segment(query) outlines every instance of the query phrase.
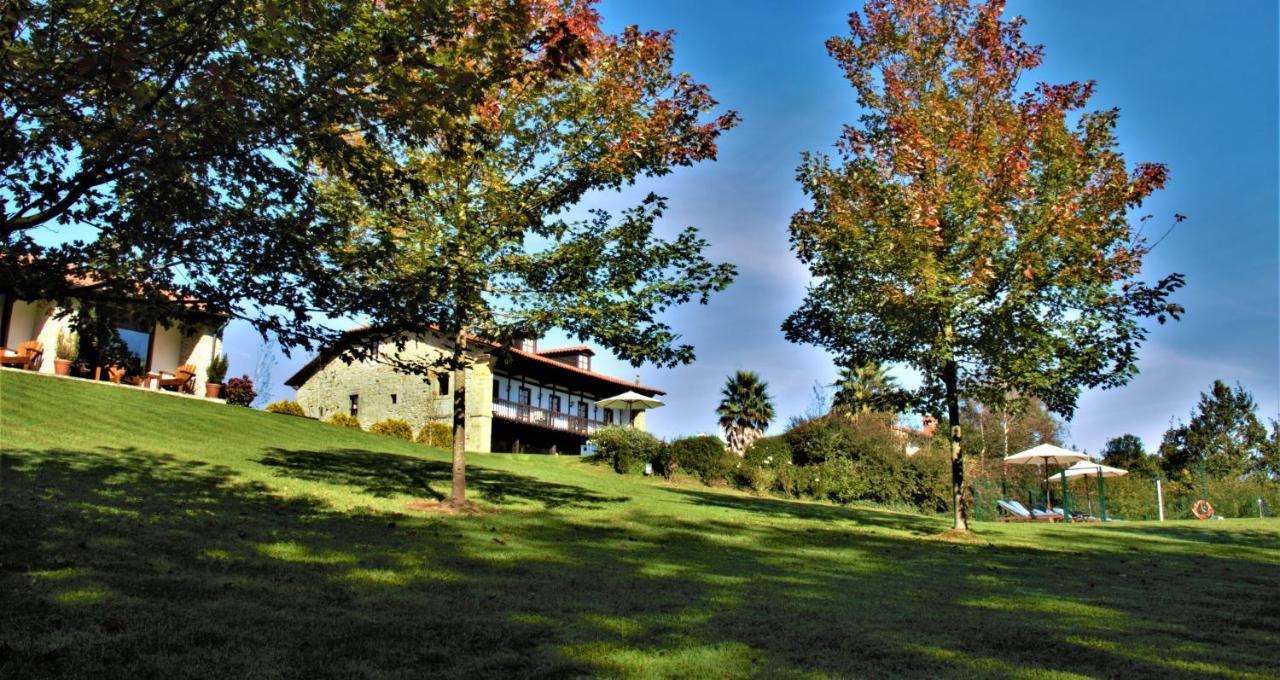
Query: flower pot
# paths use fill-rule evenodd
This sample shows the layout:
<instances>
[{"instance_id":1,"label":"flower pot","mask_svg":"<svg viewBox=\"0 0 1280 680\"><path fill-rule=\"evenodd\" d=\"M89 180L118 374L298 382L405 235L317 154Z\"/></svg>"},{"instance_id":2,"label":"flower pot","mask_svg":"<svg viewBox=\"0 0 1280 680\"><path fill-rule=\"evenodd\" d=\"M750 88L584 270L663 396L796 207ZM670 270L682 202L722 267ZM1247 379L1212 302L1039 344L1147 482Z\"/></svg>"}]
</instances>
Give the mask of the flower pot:
<instances>
[{"instance_id":1,"label":"flower pot","mask_svg":"<svg viewBox=\"0 0 1280 680\"><path fill-rule=\"evenodd\" d=\"M55 373L60 376L68 376L70 375L73 362L69 360L58 358L60 359L55 359Z\"/></svg>"},{"instance_id":2,"label":"flower pot","mask_svg":"<svg viewBox=\"0 0 1280 680\"><path fill-rule=\"evenodd\" d=\"M223 385L219 383L206 383L205 396L208 398L220 398Z\"/></svg>"}]
</instances>

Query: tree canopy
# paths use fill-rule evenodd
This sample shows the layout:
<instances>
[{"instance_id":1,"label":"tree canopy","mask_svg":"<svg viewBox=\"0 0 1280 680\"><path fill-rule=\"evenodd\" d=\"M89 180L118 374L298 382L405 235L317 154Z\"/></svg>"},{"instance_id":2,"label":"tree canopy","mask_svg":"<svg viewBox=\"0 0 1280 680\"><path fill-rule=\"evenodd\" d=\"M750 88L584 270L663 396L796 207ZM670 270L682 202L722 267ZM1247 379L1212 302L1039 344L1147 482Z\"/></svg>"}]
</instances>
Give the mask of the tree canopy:
<instances>
[{"instance_id":1,"label":"tree canopy","mask_svg":"<svg viewBox=\"0 0 1280 680\"><path fill-rule=\"evenodd\" d=\"M27 0L5 3L0 18L4 39L0 68L0 289L25 299L82 299L150 304L178 316L193 306L171 305L175 297L228 312L279 333L288 345L313 339L305 281L317 268L318 246L338 236L314 217L315 169L337 167L368 185L387 180L380 157L419 140L472 136L473 108L505 81L555 79L572 66L584 47L579 31L591 22L589 5L568 0L408 0L377 2L282 3L258 0L222 0L196 3L167 0Z\"/></svg>"},{"instance_id":2,"label":"tree canopy","mask_svg":"<svg viewBox=\"0 0 1280 680\"><path fill-rule=\"evenodd\" d=\"M1166 431L1159 449L1164 473L1172 478L1198 475L1201 469L1211 477L1239 476L1258 469L1268 445L1268 432L1257 416L1257 406L1251 394L1238 384L1233 389L1218 379L1211 387L1209 392L1202 392L1198 403L1188 423L1180 423Z\"/></svg>"},{"instance_id":3,"label":"tree canopy","mask_svg":"<svg viewBox=\"0 0 1280 680\"><path fill-rule=\"evenodd\" d=\"M1001 0L872 0L849 17L849 36L831 38L826 46L853 87L863 115L840 136L835 155L807 153L796 175L812 205L795 213L790 224L792 248L815 278L802 304L782 325L789 340L821 345L854 362L898 362L918 369L926 379L917 397L927 408L947 411L952 441L956 528L964 528L959 403L963 397L998 406L1010 392L1041 400L1051 411L1070 417L1081 388L1121 386L1136 373L1137 350L1147 335L1143 319L1177 319L1183 310L1168 298L1184 281L1177 273L1148 284L1141 272L1149 244L1132 212L1167 181L1168 169L1157 163L1128 164L1116 146L1117 110L1086 111L1095 83L1031 84L1031 72L1042 63L1043 49L1022 40L1022 19L1003 20Z\"/></svg>"},{"instance_id":4,"label":"tree canopy","mask_svg":"<svg viewBox=\"0 0 1280 680\"><path fill-rule=\"evenodd\" d=\"M1132 475L1151 479L1157 477L1159 473L1159 459L1155 456L1148 455L1141 440L1137 436L1130 434L1125 434L1107 441L1102 452L1103 456L1102 463L1111 466L1126 470Z\"/></svg>"},{"instance_id":5,"label":"tree canopy","mask_svg":"<svg viewBox=\"0 0 1280 680\"><path fill-rule=\"evenodd\" d=\"M347 166L324 167L319 185L319 217L344 235L324 255L330 271L312 280L329 316L366 318L372 327L363 337L406 339L433 327L451 343L452 352L441 358L387 358L401 371L422 373L443 367L455 372L455 504L464 502L462 450L465 440L464 370L477 359L465 349L473 337L509 346L515 338L540 335L553 327L598 343L626 361L670 366L691 361L695 354L660 317L671 306L707 298L733 280L734 266L709 262L703 254L706 243L692 227L664 239L655 228L666 201L653 194L618 216L594 210L587 219L571 220L564 215L590 191L620 188L641 176L660 176L677 167L715 158L717 136L737 123L736 113L712 113L718 103L690 75L673 71L673 34L628 27L617 35L601 32L599 16L587 6L576 29L584 48L570 72L551 80L534 74L510 79L482 101L472 114L468 136L439 136L378 157L377 164L393 168L392 181L367 183ZM347 358L361 355L362 344L343 348Z\"/></svg>"}]
</instances>

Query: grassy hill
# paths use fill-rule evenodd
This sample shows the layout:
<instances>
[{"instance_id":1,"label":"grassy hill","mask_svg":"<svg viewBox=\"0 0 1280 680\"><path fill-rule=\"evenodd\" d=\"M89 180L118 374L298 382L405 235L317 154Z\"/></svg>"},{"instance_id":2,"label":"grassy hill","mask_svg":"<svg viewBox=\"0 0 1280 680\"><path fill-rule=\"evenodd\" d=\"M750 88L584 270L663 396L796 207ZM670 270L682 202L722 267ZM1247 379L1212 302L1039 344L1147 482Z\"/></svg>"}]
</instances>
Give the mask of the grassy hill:
<instances>
[{"instance_id":1,"label":"grassy hill","mask_svg":"<svg viewBox=\"0 0 1280 680\"><path fill-rule=\"evenodd\" d=\"M445 452L301 419L73 381L0 371L0 677L328 677L643 676L1276 677L1280 624L1280 522L1270 520L1045 526L978 525L980 540L964 545L941 540L944 520L873 509L760 499L734 492L621 476L571 457L471 454L471 493L485 511L472 517L414 512L411 501L439 499L449 487Z\"/></svg>"}]
</instances>

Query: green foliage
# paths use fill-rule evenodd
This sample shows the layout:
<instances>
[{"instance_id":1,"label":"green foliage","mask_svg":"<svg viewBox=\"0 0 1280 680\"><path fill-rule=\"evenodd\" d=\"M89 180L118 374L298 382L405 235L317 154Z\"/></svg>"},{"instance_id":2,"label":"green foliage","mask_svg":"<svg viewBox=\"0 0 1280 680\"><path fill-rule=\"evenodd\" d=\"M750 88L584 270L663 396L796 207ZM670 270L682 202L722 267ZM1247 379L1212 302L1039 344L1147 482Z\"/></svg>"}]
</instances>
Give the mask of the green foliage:
<instances>
[{"instance_id":1,"label":"green foliage","mask_svg":"<svg viewBox=\"0 0 1280 680\"><path fill-rule=\"evenodd\" d=\"M589 441L595 445L597 452L593 459L597 462L611 465L615 471L621 474L636 474L642 472L646 463L654 463L663 447L663 443L650 433L628 426L615 425L599 429L590 436Z\"/></svg>"},{"instance_id":2,"label":"green foliage","mask_svg":"<svg viewBox=\"0 0 1280 680\"><path fill-rule=\"evenodd\" d=\"M484 7L412 0L391 6L362 0L337 0L320 4L269 2L140 2L35 0L3 4L4 58L0 76L5 121L0 133L0 232L5 236L0 279L37 299L111 300L129 296L153 312L189 318L199 310L172 305L173 297L197 300L203 308L238 310L288 344L317 332L306 315L291 311L312 307L300 276L315 270L317 246L340 234L314 218L313 178L321 168L342 173L353 182L375 186L392 183L396 175L379 158L419 141L476 136L475 107L514 82L533 89L572 72L599 20L588 5L517 0ZM93 277L93 287L64 276L68 266ZM81 241L68 224L97 236ZM36 230L52 231L56 239L35 238ZM49 249L37 243L46 239L62 243Z\"/></svg>"},{"instance_id":3,"label":"green foliage","mask_svg":"<svg viewBox=\"0 0 1280 680\"><path fill-rule=\"evenodd\" d=\"M743 464L755 466L778 466L792 463L792 454L790 446L785 436L778 436L764 437L754 442L746 451L743 460Z\"/></svg>"},{"instance_id":4,"label":"green foliage","mask_svg":"<svg viewBox=\"0 0 1280 680\"><path fill-rule=\"evenodd\" d=\"M439 422L428 422L417 435L416 441L421 444L451 450L453 445L453 429L449 423Z\"/></svg>"},{"instance_id":5,"label":"green foliage","mask_svg":"<svg viewBox=\"0 0 1280 680\"><path fill-rule=\"evenodd\" d=\"M728 451L718 437L703 435L682 438L672 441L668 446L671 459L680 471L697 477L705 484L713 484L729 480L739 461L735 455Z\"/></svg>"},{"instance_id":6,"label":"green foliage","mask_svg":"<svg viewBox=\"0 0 1280 680\"><path fill-rule=\"evenodd\" d=\"M360 421L357 418L341 412L337 412L324 421L327 423L343 427L357 429L361 429Z\"/></svg>"},{"instance_id":7,"label":"green foliage","mask_svg":"<svg viewBox=\"0 0 1280 680\"><path fill-rule=\"evenodd\" d=\"M402 439L406 441L414 441L414 432L412 426L406 420L393 418L379 421L375 423L369 428L369 432L376 434Z\"/></svg>"},{"instance_id":8,"label":"green foliage","mask_svg":"<svg viewBox=\"0 0 1280 680\"><path fill-rule=\"evenodd\" d=\"M1254 469L1266 446L1267 431L1256 415L1257 406L1252 396L1239 385L1232 389L1220 380L1214 382L1209 393L1203 393L1189 423L1176 425L1166 432L1159 450L1164 473L1175 480L1180 474L1197 473L1202 465L1206 474L1215 478L1240 475Z\"/></svg>"},{"instance_id":9,"label":"green foliage","mask_svg":"<svg viewBox=\"0 0 1280 680\"><path fill-rule=\"evenodd\" d=\"M854 367L841 366L839 380L833 385L836 389L832 402L832 410L843 415L853 415L874 412L894 412L894 397L900 392L896 381L888 372L887 368L877 362L867 362Z\"/></svg>"},{"instance_id":10,"label":"green foliage","mask_svg":"<svg viewBox=\"0 0 1280 680\"><path fill-rule=\"evenodd\" d=\"M722 399L716 410L721 428L725 431L729 450L741 455L753 439L763 434L775 415L772 399L767 390L768 386L756 373L748 371L738 371L727 380L722 392Z\"/></svg>"},{"instance_id":11,"label":"green foliage","mask_svg":"<svg viewBox=\"0 0 1280 680\"><path fill-rule=\"evenodd\" d=\"M74 362L77 358L79 354L79 337L77 333L68 333L64 331L60 331L57 337L56 354L57 358L60 359Z\"/></svg>"},{"instance_id":12,"label":"green foliage","mask_svg":"<svg viewBox=\"0 0 1280 680\"><path fill-rule=\"evenodd\" d=\"M206 376L209 383L218 384L222 383L228 369L228 358L226 354L218 353L212 357L206 372Z\"/></svg>"},{"instance_id":13,"label":"green foliage","mask_svg":"<svg viewBox=\"0 0 1280 680\"><path fill-rule=\"evenodd\" d=\"M271 403L266 406L264 410L270 413L274 413L294 416L305 417L305 413L302 407L296 401L284 400L280 400Z\"/></svg>"},{"instance_id":14,"label":"green foliage","mask_svg":"<svg viewBox=\"0 0 1280 680\"><path fill-rule=\"evenodd\" d=\"M1028 86L1043 58L1040 47L1023 41L1021 21L1002 19L997 5L886 0L849 15L849 35L828 40L828 49L855 90L861 121L846 128L834 157L806 153L796 176L812 205L793 214L790 226L792 248L813 278L801 306L782 325L789 341L822 345L851 365L875 362L908 365L925 378L912 400L959 425L959 402L970 398L997 406L1010 392L1040 399L1050 411L1070 417L1082 388L1121 386L1135 374L1138 350L1147 337L1144 319L1177 319L1184 309L1168 300L1185 281L1179 273L1148 284L1141 268L1149 248L1140 225L1128 217L1168 179L1166 167L1148 162L1129 167L1117 146L1117 110L1085 111L1094 83ZM963 466L956 465L954 485L961 489ZM966 529L963 514L956 508L955 527Z\"/></svg>"},{"instance_id":15,"label":"green foliage","mask_svg":"<svg viewBox=\"0 0 1280 680\"><path fill-rule=\"evenodd\" d=\"M231 378L224 387L223 397L228 405L233 405L246 407L250 407L257 394L253 386L252 380L247 375L243 375L239 378Z\"/></svg>"},{"instance_id":16,"label":"green foliage","mask_svg":"<svg viewBox=\"0 0 1280 680\"><path fill-rule=\"evenodd\" d=\"M1111 439L1104 445L1102 463L1106 465L1126 470L1135 478L1153 479L1159 475L1159 457L1147 455L1141 441L1137 436L1129 434Z\"/></svg>"}]
</instances>

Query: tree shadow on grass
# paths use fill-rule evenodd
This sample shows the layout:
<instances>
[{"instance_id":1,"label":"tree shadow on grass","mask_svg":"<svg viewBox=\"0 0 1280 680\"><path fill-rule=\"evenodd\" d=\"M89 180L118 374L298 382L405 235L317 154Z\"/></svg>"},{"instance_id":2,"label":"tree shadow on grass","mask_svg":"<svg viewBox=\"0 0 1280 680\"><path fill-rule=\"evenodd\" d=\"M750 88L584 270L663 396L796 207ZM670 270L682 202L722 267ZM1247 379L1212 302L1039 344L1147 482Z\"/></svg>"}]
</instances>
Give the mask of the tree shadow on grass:
<instances>
[{"instance_id":1,"label":"tree shadow on grass","mask_svg":"<svg viewBox=\"0 0 1280 680\"><path fill-rule=\"evenodd\" d=\"M857 507L844 507L776 498L743 496L694 489L671 487L668 491L684 497L690 502L696 505L725 508L774 517L821 521L854 521L864 525L923 534L936 533L948 527L942 520L922 515L875 508Z\"/></svg>"},{"instance_id":2,"label":"tree shadow on grass","mask_svg":"<svg viewBox=\"0 0 1280 680\"><path fill-rule=\"evenodd\" d=\"M409 519L371 513L337 513L320 500L283 499L267 486L243 483L227 468L127 450L7 452L0 457L0 677L375 677L766 676L1022 677L1063 672L1129 677L1272 675L1277 631L1264 625L1280 575L1263 563L1246 564L1195 551L1131 555L1132 567L1116 562L1127 544L1108 533L1074 548L1065 534L1046 533L1046 549L946 545L845 523L743 525L730 516L544 511ZM1256 581L1222 582L1244 565L1257 571ZM1118 577L1117 571L1141 570L1144 579ZM1219 593L1196 593L1218 583ZM771 511L749 503L732 507Z\"/></svg>"},{"instance_id":3,"label":"tree shadow on grass","mask_svg":"<svg viewBox=\"0 0 1280 680\"><path fill-rule=\"evenodd\" d=\"M355 449L295 450L272 448L259 462L285 475L295 478L352 487L372 496L388 498L400 495L446 501L451 478L451 464L416 457ZM535 504L547 508L580 508L599 509L606 505L627 502L629 497L603 495L582 487L543 481L535 478L491 469L467 466L467 488L485 501L496 505Z\"/></svg>"}]
</instances>

